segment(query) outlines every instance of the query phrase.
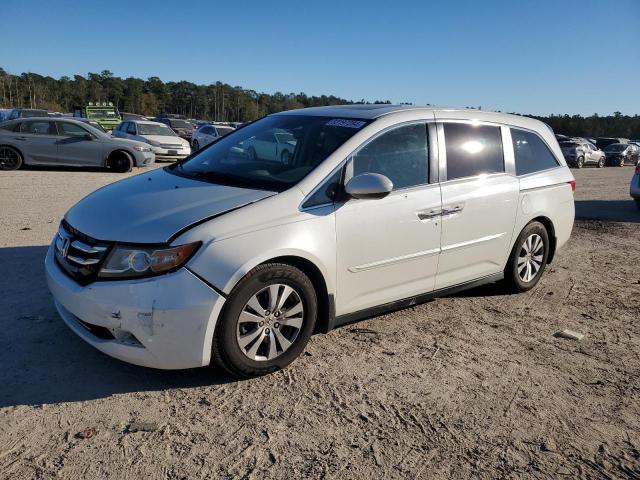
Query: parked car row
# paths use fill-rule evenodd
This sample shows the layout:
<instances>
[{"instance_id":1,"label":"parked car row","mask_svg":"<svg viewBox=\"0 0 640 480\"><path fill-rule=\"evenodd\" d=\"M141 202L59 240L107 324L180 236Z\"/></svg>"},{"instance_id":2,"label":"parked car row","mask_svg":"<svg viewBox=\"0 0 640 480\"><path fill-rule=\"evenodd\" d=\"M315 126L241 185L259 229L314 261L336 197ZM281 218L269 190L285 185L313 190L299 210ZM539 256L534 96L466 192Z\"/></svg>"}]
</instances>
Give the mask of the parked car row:
<instances>
[{"instance_id":1,"label":"parked car row","mask_svg":"<svg viewBox=\"0 0 640 480\"><path fill-rule=\"evenodd\" d=\"M582 168L588 165L593 165L601 168L607 165L614 166L635 165L640 159L640 143L636 143L623 138L619 138L601 137L594 139L579 137L569 137L562 135L556 135L565 159L569 165L578 168Z\"/></svg>"}]
</instances>

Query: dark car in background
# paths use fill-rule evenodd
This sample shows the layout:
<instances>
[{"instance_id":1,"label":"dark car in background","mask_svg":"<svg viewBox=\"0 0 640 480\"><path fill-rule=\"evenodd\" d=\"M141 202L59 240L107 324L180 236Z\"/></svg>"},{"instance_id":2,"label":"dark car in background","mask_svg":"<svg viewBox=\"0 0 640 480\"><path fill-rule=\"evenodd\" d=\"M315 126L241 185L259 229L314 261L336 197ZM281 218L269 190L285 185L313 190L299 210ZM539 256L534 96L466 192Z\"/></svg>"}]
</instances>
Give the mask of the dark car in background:
<instances>
[{"instance_id":1,"label":"dark car in background","mask_svg":"<svg viewBox=\"0 0 640 480\"><path fill-rule=\"evenodd\" d=\"M14 108L10 110L7 116L6 120L14 120L20 118L43 117L48 117L48 111L43 109Z\"/></svg>"},{"instance_id":2,"label":"dark car in background","mask_svg":"<svg viewBox=\"0 0 640 480\"><path fill-rule=\"evenodd\" d=\"M591 143L581 138L575 138L568 141L563 141L559 143L564 157L568 165L579 168L591 164L601 168L605 166L606 158L604 152Z\"/></svg>"},{"instance_id":3,"label":"dark car in background","mask_svg":"<svg viewBox=\"0 0 640 480\"><path fill-rule=\"evenodd\" d=\"M628 164L632 165L636 165L640 159L640 147L634 143L613 143L604 148L607 159L607 164L621 167Z\"/></svg>"},{"instance_id":4,"label":"dark car in background","mask_svg":"<svg viewBox=\"0 0 640 480\"><path fill-rule=\"evenodd\" d=\"M166 117L160 116L155 119L155 121L163 123L170 127L177 135L189 141L190 142L195 129L194 125L190 122L183 119L174 118L170 117Z\"/></svg>"},{"instance_id":5,"label":"dark car in background","mask_svg":"<svg viewBox=\"0 0 640 480\"><path fill-rule=\"evenodd\" d=\"M607 146L612 144L619 143L629 143L629 140L625 138L615 137L598 137L594 140L596 140L596 144L599 148L604 150Z\"/></svg>"}]
</instances>

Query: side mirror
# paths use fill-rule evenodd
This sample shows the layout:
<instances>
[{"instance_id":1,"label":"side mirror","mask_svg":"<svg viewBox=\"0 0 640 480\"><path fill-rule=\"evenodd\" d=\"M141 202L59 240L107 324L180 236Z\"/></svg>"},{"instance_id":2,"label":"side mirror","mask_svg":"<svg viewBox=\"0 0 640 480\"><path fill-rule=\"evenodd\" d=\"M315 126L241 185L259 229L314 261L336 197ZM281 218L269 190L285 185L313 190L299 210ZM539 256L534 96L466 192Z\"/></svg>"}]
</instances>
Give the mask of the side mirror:
<instances>
[{"instance_id":1,"label":"side mirror","mask_svg":"<svg viewBox=\"0 0 640 480\"><path fill-rule=\"evenodd\" d=\"M92 134L88 133L87 132L84 136L84 139L90 141L94 140L94 136Z\"/></svg>"},{"instance_id":2,"label":"side mirror","mask_svg":"<svg viewBox=\"0 0 640 480\"><path fill-rule=\"evenodd\" d=\"M356 176L350 179L345 186L345 192L352 197L358 199L379 199L384 197L390 193L393 189L393 183L389 178L383 175L375 173L365 173Z\"/></svg>"}]
</instances>

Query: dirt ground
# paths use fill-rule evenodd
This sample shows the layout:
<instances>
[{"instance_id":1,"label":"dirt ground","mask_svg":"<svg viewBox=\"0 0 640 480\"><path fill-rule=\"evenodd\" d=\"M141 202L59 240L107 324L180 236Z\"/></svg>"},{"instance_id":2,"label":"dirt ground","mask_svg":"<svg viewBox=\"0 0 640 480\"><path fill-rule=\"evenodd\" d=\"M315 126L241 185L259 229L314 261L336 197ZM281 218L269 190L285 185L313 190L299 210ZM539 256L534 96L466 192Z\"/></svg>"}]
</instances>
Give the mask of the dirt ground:
<instances>
[{"instance_id":1,"label":"dirt ground","mask_svg":"<svg viewBox=\"0 0 640 480\"><path fill-rule=\"evenodd\" d=\"M0 478L499 478L640 478L640 214L627 195L632 167L576 170L578 217L570 243L559 253L537 287L526 294L510 295L496 284L350 325L312 338L304 355L285 371L240 383L213 368L167 373L128 365L101 354L74 335L57 316L45 283L43 265L46 248L65 210L87 193L122 176L102 172L24 171L0 174ZM586 334L581 342L553 337L554 332L567 328Z\"/></svg>"}]
</instances>

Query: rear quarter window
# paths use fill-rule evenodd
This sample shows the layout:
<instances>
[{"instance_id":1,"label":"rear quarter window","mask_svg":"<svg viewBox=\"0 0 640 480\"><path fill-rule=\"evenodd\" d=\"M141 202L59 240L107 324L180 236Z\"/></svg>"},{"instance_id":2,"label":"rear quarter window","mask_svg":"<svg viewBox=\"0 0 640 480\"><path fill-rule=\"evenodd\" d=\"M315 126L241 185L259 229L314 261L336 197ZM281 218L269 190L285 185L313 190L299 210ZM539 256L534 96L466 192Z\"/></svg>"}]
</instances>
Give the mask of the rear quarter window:
<instances>
[{"instance_id":1,"label":"rear quarter window","mask_svg":"<svg viewBox=\"0 0 640 480\"><path fill-rule=\"evenodd\" d=\"M540 137L535 133L519 129L511 128L511 134L513 143L516 171L518 176L557 167L559 165L554 155Z\"/></svg>"}]
</instances>

